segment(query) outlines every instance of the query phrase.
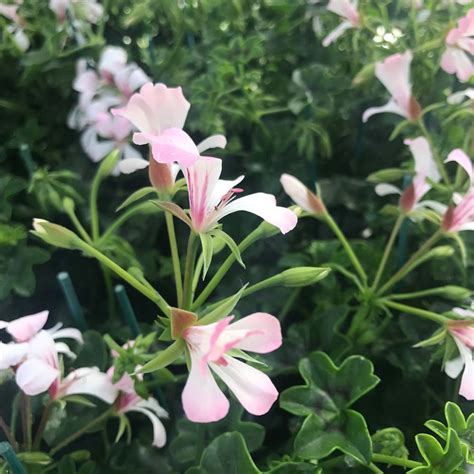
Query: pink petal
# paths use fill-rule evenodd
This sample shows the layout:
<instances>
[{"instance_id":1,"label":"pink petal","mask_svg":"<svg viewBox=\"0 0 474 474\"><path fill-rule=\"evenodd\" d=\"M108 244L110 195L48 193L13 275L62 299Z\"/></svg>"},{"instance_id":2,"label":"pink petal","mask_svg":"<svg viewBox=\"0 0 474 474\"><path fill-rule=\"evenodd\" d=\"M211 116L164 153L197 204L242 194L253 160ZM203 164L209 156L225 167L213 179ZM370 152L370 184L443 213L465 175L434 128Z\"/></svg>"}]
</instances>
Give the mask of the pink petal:
<instances>
[{"instance_id":1,"label":"pink petal","mask_svg":"<svg viewBox=\"0 0 474 474\"><path fill-rule=\"evenodd\" d=\"M123 48L115 46L107 46L103 51L100 58L98 66L99 71L107 78L109 78L120 71L120 70L126 66L127 60L127 53Z\"/></svg>"},{"instance_id":2,"label":"pink petal","mask_svg":"<svg viewBox=\"0 0 474 474\"><path fill-rule=\"evenodd\" d=\"M226 137L223 135L213 135L208 137L197 145L197 150L198 148L199 153L201 153L208 150L209 149L216 148L220 148L224 149L226 147L227 143Z\"/></svg>"},{"instance_id":3,"label":"pink petal","mask_svg":"<svg viewBox=\"0 0 474 474\"><path fill-rule=\"evenodd\" d=\"M268 376L262 372L238 360L228 356L224 356L226 365L222 365L211 363L211 368L222 380L228 387L247 411L252 414L257 415L262 415L268 412L278 397L278 392Z\"/></svg>"},{"instance_id":4,"label":"pink petal","mask_svg":"<svg viewBox=\"0 0 474 474\"><path fill-rule=\"evenodd\" d=\"M41 359L29 359L20 365L16 372L16 383L25 394L32 396L42 393L48 390L53 383L59 376L59 370L51 366L45 361Z\"/></svg>"},{"instance_id":5,"label":"pink petal","mask_svg":"<svg viewBox=\"0 0 474 474\"><path fill-rule=\"evenodd\" d=\"M243 174L234 180L223 180L219 179L216 183L208 200L207 208L211 209L216 208L221 202L224 197L234 188L243 181L244 177Z\"/></svg>"},{"instance_id":6,"label":"pink petal","mask_svg":"<svg viewBox=\"0 0 474 474\"><path fill-rule=\"evenodd\" d=\"M429 143L425 137L420 136L414 139L407 139L403 142L408 145L415 161L415 171L417 175L423 175L435 182L439 182L441 178L437 165L433 158Z\"/></svg>"},{"instance_id":7,"label":"pink petal","mask_svg":"<svg viewBox=\"0 0 474 474\"><path fill-rule=\"evenodd\" d=\"M29 340L41 330L46 323L48 317L49 311L45 310L35 314L22 317L10 322L0 321L0 329L6 329L9 334L18 342L25 342Z\"/></svg>"},{"instance_id":8,"label":"pink petal","mask_svg":"<svg viewBox=\"0 0 474 474\"><path fill-rule=\"evenodd\" d=\"M165 429L163 424L156 414L151 410L148 407L138 404L128 410L128 412L133 411L141 413L148 417L152 424L153 428L153 445L160 448L164 446L167 438Z\"/></svg>"},{"instance_id":9,"label":"pink petal","mask_svg":"<svg viewBox=\"0 0 474 474\"><path fill-rule=\"evenodd\" d=\"M474 362L471 354L471 358L466 363L461 382L459 393L461 395L468 400L474 400Z\"/></svg>"},{"instance_id":10,"label":"pink petal","mask_svg":"<svg viewBox=\"0 0 474 474\"><path fill-rule=\"evenodd\" d=\"M363 113L362 120L364 123L367 122L369 118L376 114L383 113L392 113L408 118L406 111L399 106L395 101L391 99L388 103L382 106L376 107L372 107L368 109Z\"/></svg>"},{"instance_id":11,"label":"pink petal","mask_svg":"<svg viewBox=\"0 0 474 474\"><path fill-rule=\"evenodd\" d=\"M220 389L214 379L208 367L200 368L200 358L198 354L191 350L190 352L191 360L191 369L182 394L183 409L188 419L194 422L205 423L217 421L223 418L227 415L229 408L229 402Z\"/></svg>"},{"instance_id":12,"label":"pink petal","mask_svg":"<svg viewBox=\"0 0 474 474\"><path fill-rule=\"evenodd\" d=\"M104 158L112 151L113 151L116 145L114 141L108 140L98 140L97 133L94 127L90 127L84 131L80 139L81 145L84 151L93 162L99 162Z\"/></svg>"},{"instance_id":13,"label":"pink petal","mask_svg":"<svg viewBox=\"0 0 474 474\"><path fill-rule=\"evenodd\" d=\"M358 26L360 22L359 15L357 11L357 0L330 0L327 6L328 10L346 19L354 26Z\"/></svg>"},{"instance_id":14,"label":"pink petal","mask_svg":"<svg viewBox=\"0 0 474 474\"><path fill-rule=\"evenodd\" d=\"M291 175L287 174L283 174L280 179L280 181L286 194L299 206L304 210L312 214L314 211L310 197L312 193L302 182L295 177Z\"/></svg>"},{"instance_id":15,"label":"pink petal","mask_svg":"<svg viewBox=\"0 0 474 474\"><path fill-rule=\"evenodd\" d=\"M466 53L460 49L455 47L448 47L441 57L441 66L443 70L450 74L456 74L458 78L461 82L467 82L474 73L474 66Z\"/></svg>"},{"instance_id":16,"label":"pink petal","mask_svg":"<svg viewBox=\"0 0 474 474\"><path fill-rule=\"evenodd\" d=\"M471 159L467 155L463 150L459 149L455 149L450 152L444 163L451 162L455 162L459 165L465 170L469 177L472 183L474 176L473 167Z\"/></svg>"},{"instance_id":17,"label":"pink petal","mask_svg":"<svg viewBox=\"0 0 474 474\"><path fill-rule=\"evenodd\" d=\"M297 217L295 213L289 209L277 206L275 197L273 195L264 193L255 193L243 197L230 202L217 213L216 219L218 220L223 217L234 212L241 211L246 211L254 214L260 217L269 223L279 228L282 233L285 234L293 229L297 223Z\"/></svg>"},{"instance_id":18,"label":"pink petal","mask_svg":"<svg viewBox=\"0 0 474 474\"><path fill-rule=\"evenodd\" d=\"M340 37L349 29L353 28L353 26L350 22L346 21L343 21L323 39L322 43L323 47L327 47L335 41Z\"/></svg>"},{"instance_id":19,"label":"pink petal","mask_svg":"<svg viewBox=\"0 0 474 474\"><path fill-rule=\"evenodd\" d=\"M257 353L266 353L274 351L281 346L282 342L281 326L279 320L275 317L267 313L254 313L239 320L229 325L225 332L231 334L234 332L248 331L250 334L239 342L235 347Z\"/></svg>"},{"instance_id":20,"label":"pink petal","mask_svg":"<svg viewBox=\"0 0 474 474\"><path fill-rule=\"evenodd\" d=\"M70 373L60 384L63 389L61 396L66 396L75 394L90 395L98 398L109 404L113 403L117 397L119 391L117 387L113 385L110 378L104 373L100 372L98 368L94 367L95 368L80 368Z\"/></svg>"}]
</instances>

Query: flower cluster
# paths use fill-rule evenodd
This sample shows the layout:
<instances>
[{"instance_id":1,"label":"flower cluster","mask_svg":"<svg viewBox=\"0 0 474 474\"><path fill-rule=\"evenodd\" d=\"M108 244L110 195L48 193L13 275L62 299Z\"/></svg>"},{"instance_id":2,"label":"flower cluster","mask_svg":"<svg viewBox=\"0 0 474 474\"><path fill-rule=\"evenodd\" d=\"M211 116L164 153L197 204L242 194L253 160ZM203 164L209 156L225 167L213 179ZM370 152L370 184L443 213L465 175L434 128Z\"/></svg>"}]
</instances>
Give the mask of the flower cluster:
<instances>
[{"instance_id":1,"label":"flower cluster","mask_svg":"<svg viewBox=\"0 0 474 474\"><path fill-rule=\"evenodd\" d=\"M81 139L82 148L92 161L97 162L101 160L115 149L119 149L124 159L136 160L141 158L140 153L129 144L133 127L129 121L119 116L112 115L110 111L112 107L119 107L125 104L134 92L149 80L143 70L136 63L127 63L127 52L121 48L109 46L104 49L97 65L88 62L84 59L78 60L76 76L73 87L79 94L78 104L71 112L68 119L68 125L72 128L82 132Z\"/></svg>"}]
</instances>

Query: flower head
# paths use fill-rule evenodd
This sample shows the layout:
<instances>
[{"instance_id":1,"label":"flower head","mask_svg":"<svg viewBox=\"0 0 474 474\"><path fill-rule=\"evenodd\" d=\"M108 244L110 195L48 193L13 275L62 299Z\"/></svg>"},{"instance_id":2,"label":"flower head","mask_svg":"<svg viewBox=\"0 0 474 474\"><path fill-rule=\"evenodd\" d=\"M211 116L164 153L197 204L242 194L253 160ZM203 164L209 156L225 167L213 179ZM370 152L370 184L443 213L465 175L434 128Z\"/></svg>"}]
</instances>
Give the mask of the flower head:
<instances>
[{"instance_id":1,"label":"flower head","mask_svg":"<svg viewBox=\"0 0 474 474\"><path fill-rule=\"evenodd\" d=\"M364 112L362 120L366 122L372 115L385 112L394 113L402 116L409 120L415 120L419 118L421 112L421 108L418 102L412 95L410 77L410 67L412 59L412 54L410 50L402 54L395 54L376 64L375 69L375 75L382 83L391 94L391 98L388 103L383 106L370 108Z\"/></svg>"},{"instance_id":2,"label":"flower head","mask_svg":"<svg viewBox=\"0 0 474 474\"><path fill-rule=\"evenodd\" d=\"M391 194L400 194L400 207L407 215L414 210L422 209L428 207L437 209L441 209L439 203L429 200L422 201L423 196L432 188L428 180L436 183L440 181L440 175L437 165L433 158L431 150L428 141L423 137L418 137L414 139L407 139L404 143L409 146L411 152L414 159L415 164L414 168L415 174L411 184L403 191L399 188L393 185L386 183L381 183L376 186L375 190L378 195L383 196Z\"/></svg>"},{"instance_id":3,"label":"flower head","mask_svg":"<svg viewBox=\"0 0 474 474\"><path fill-rule=\"evenodd\" d=\"M446 38L446 49L441 59L441 66L443 70L450 74L456 74L458 78L461 82L467 82L474 74L474 64L471 57L474 53L474 7L468 11L465 17L460 19L457 27L450 30Z\"/></svg>"},{"instance_id":4,"label":"flower head","mask_svg":"<svg viewBox=\"0 0 474 474\"><path fill-rule=\"evenodd\" d=\"M338 27L328 34L323 40L323 46L326 47L339 38L347 29L354 28L359 28L361 25L360 16L357 10L358 0L330 0L328 4L327 9L343 18L343 20Z\"/></svg>"},{"instance_id":5,"label":"flower head","mask_svg":"<svg viewBox=\"0 0 474 474\"><path fill-rule=\"evenodd\" d=\"M311 214L318 215L324 214L326 212L324 204L318 196L310 190L300 181L294 176L287 174L283 174L280 179L280 181L287 195L299 206L305 211Z\"/></svg>"},{"instance_id":6,"label":"flower head","mask_svg":"<svg viewBox=\"0 0 474 474\"><path fill-rule=\"evenodd\" d=\"M229 214L239 211L245 211L255 214L271 224L279 228L282 233L287 233L296 226L297 220L295 213L286 208L277 206L275 197L271 194L261 193L255 193L237 199L234 197L244 191L236 186L244 179L243 175L232 181L219 179L222 171L222 159L207 157L201 157L198 161L183 170L188 187L190 211L194 229L198 232L206 232L215 227L220 219Z\"/></svg>"},{"instance_id":7,"label":"flower head","mask_svg":"<svg viewBox=\"0 0 474 474\"><path fill-rule=\"evenodd\" d=\"M268 412L278 396L278 392L266 374L238 360L238 352L232 353L233 348L259 353L270 353L281 346L281 334L280 323L274 316L264 313L255 313L231 324L232 315L214 324L188 327L183 333L191 359L190 373L182 394L183 407L186 415L191 421L205 423L219 420L226 416L230 404L214 380L213 372L223 381L247 411L255 415L262 415Z\"/></svg>"},{"instance_id":8,"label":"flower head","mask_svg":"<svg viewBox=\"0 0 474 474\"><path fill-rule=\"evenodd\" d=\"M30 42L24 30L26 23L22 17L18 14L18 10L22 3L22 0L17 0L12 4L8 4L0 3L0 15L1 15L9 19L12 23L7 26L7 30L12 36L14 42L20 51L25 51L30 47Z\"/></svg>"}]
</instances>

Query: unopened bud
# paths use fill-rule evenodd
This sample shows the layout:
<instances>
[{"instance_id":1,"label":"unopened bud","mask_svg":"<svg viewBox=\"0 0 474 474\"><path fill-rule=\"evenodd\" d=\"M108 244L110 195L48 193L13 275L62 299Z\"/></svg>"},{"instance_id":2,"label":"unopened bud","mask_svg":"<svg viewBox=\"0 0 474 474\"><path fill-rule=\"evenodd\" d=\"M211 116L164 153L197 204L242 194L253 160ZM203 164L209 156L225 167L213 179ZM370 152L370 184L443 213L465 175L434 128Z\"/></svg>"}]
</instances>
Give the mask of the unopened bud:
<instances>
[{"instance_id":1,"label":"unopened bud","mask_svg":"<svg viewBox=\"0 0 474 474\"><path fill-rule=\"evenodd\" d=\"M150 182L153 186L158 192L163 192L168 193L172 190L174 183L174 179L172 171L171 164L167 164L159 163L150 155L149 162L149 176Z\"/></svg>"},{"instance_id":2,"label":"unopened bud","mask_svg":"<svg viewBox=\"0 0 474 474\"><path fill-rule=\"evenodd\" d=\"M33 219L33 226L34 230L30 232L49 244L61 248L73 249L80 248L78 244L82 241L74 232L64 227L47 221L42 219Z\"/></svg>"},{"instance_id":3,"label":"unopened bud","mask_svg":"<svg viewBox=\"0 0 474 474\"><path fill-rule=\"evenodd\" d=\"M407 173L406 171L401 169L395 168L388 168L386 169L380 170L371 174L367 178L367 180L372 183L383 183L396 181L402 179Z\"/></svg>"},{"instance_id":4,"label":"unopened bud","mask_svg":"<svg viewBox=\"0 0 474 474\"><path fill-rule=\"evenodd\" d=\"M290 269L284 271L280 274L282 281L283 286L288 287L302 287L311 285L323 279L330 273L331 269L322 267L298 267Z\"/></svg>"},{"instance_id":5,"label":"unopened bud","mask_svg":"<svg viewBox=\"0 0 474 474\"><path fill-rule=\"evenodd\" d=\"M97 172L97 175L104 178L112 173L116 167L119 160L120 155L120 151L116 149L111 152L101 163Z\"/></svg>"},{"instance_id":6,"label":"unopened bud","mask_svg":"<svg viewBox=\"0 0 474 474\"><path fill-rule=\"evenodd\" d=\"M452 285L448 285L441 288L442 295L447 298L458 301L467 300L471 296L471 292L469 289L459 286Z\"/></svg>"},{"instance_id":7,"label":"unopened bud","mask_svg":"<svg viewBox=\"0 0 474 474\"><path fill-rule=\"evenodd\" d=\"M372 63L372 64L365 65L356 75L352 80L352 84L353 86L357 86L361 85L374 76L375 66L376 65Z\"/></svg>"},{"instance_id":8,"label":"unopened bud","mask_svg":"<svg viewBox=\"0 0 474 474\"><path fill-rule=\"evenodd\" d=\"M62 202L63 208L67 214L71 214L74 213L75 208L75 204L73 200L69 197L65 197Z\"/></svg>"},{"instance_id":9,"label":"unopened bud","mask_svg":"<svg viewBox=\"0 0 474 474\"><path fill-rule=\"evenodd\" d=\"M454 254L454 250L451 246L445 245L443 246L439 246L429 251L426 257L429 258L443 258L450 257Z\"/></svg>"}]
</instances>

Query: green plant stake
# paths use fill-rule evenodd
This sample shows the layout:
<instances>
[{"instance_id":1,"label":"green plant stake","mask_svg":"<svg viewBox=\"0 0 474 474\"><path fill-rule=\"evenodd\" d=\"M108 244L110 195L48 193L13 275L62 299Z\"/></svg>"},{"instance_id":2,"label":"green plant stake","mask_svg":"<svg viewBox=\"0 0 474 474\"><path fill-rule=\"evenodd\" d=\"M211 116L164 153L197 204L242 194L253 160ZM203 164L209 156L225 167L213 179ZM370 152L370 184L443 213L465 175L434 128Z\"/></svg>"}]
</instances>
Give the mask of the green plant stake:
<instances>
[{"instance_id":1,"label":"green plant stake","mask_svg":"<svg viewBox=\"0 0 474 474\"><path fill-rule=\"evenodd\" d=\"M0 454L5 460L14 474L27 474L27 472L19 460L11 446L9 442L0 442Z\"/></svg>"},{"instance_id":2,"label":"green plant stake","mask_svg":"<svg viewBox=\"0 0 474 474\"><path fill-rule=\"evenodd\" d=\"M140 330L136 316L127 294L124 286L120 284L115 286L114 290L120 307L121 312L125 321L129 327L131 331L133 339L135 338L140 334Z\"/></svg>"},{"instance_id":3,"label":"green plant stake","mask_svg":"<svg viewBox=\"0 0 474 474\"><path fill-rule=\"evenodd\" d=\"M57 279L60 285L67 303L70 312L78 328L82 331L88 330L88 326L86 322L82 308L80 304L76 293L69 275L67 272L61 272L57 274Z\"/></svg>"}]
</instances>

